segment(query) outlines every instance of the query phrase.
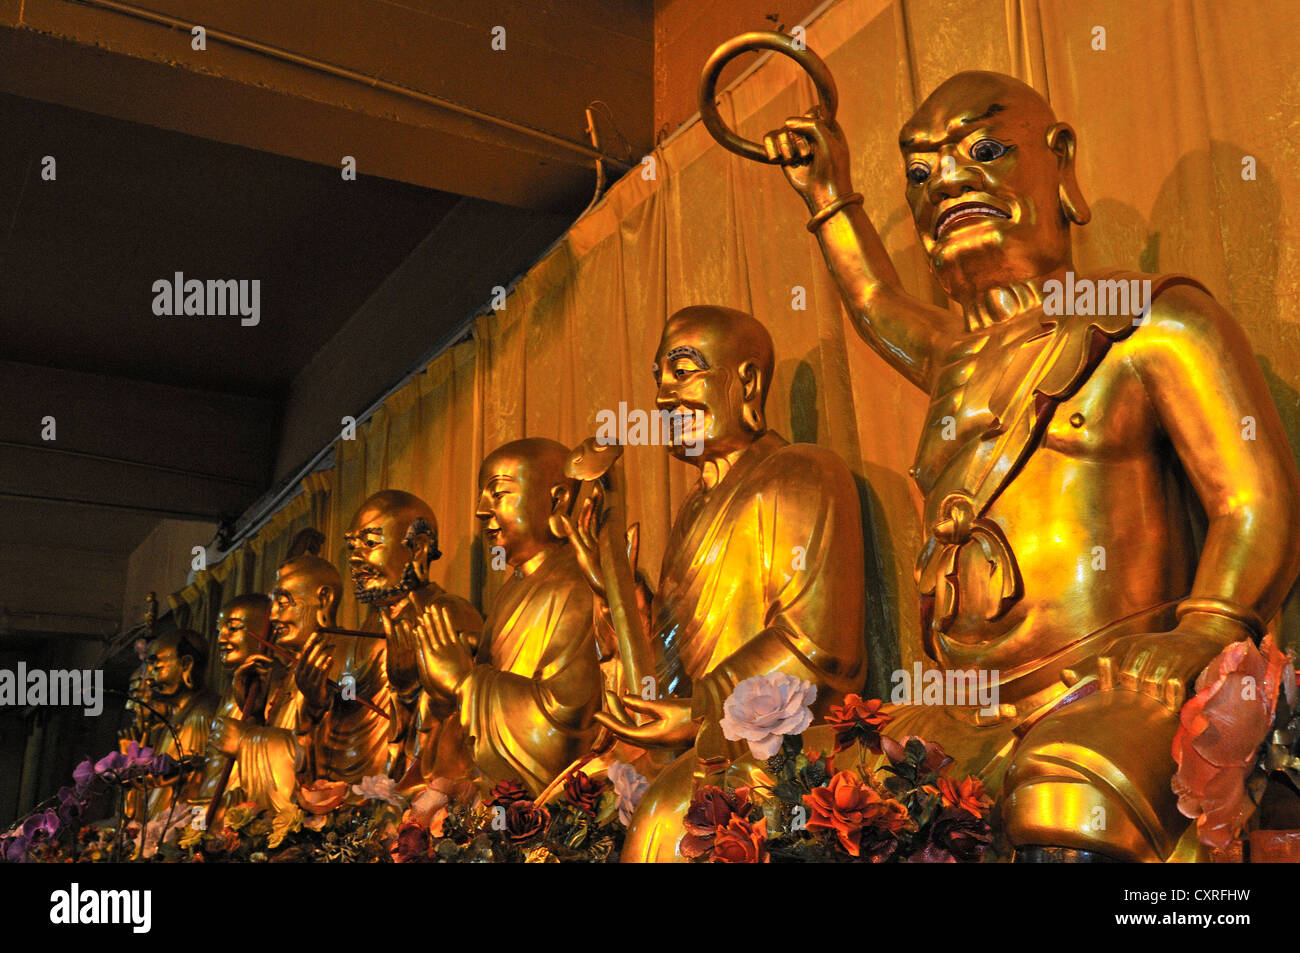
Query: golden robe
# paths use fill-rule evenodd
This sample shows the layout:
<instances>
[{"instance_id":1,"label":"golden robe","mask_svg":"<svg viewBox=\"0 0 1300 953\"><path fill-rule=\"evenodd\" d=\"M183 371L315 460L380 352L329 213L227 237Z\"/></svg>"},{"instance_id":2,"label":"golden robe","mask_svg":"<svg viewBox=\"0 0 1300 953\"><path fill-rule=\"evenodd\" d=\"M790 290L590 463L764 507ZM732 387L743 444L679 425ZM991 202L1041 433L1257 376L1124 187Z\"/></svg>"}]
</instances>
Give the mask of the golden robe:
<instances>
[{"instance_id":1,"label":"golden robe","mask_svg":"<svg viewBox=\"0 0 1300 953\"><path fill-rule=\"evenodd\" d=\"M791 444L770 431L754 442L711 491L701 485L684 501L668 540L653 610L660 694L691 695L693 716L703 719L703 732L716 731L726 698L745 678L781 672L812 682L819 688L815 711L822 712L845 693L861 691L866 679L863 540L857 489L850 471L834 453L813 445ZM627 862L680 860L681 819L692 795L699 756L693 749L680 756L653 782L631 822L622 858ZM728 782L747 783L756 766L741 743L726 749L732 760Z\"/></svg>"},{"instance_id":2,"label":"golden robe","mask_svg":"<svg viewBox=\"0 0 1300 953\"><path fill-rule=\"evenodd\" d=\"M551 552L530 575L510 579L496 598L476 655L477 664L458 690L460 720L468 750L476 768L492 783L508 778L522 781L535 796L590 745L594 738L593 716L600 704L602 684L594 626L594 597L570 546L566 544Z\"/></svg>"},{"instance_id":3,"label":"golden robe","mask_svg":"<svg viewBox=\"0 0 1300 953\"><path fill-rule=\"evenodd\" d=\"M217 698L213 693L203 690L190 695L177 711L169 716L174 732L165 725L158 726L151 732L150 744L156 755L166 754L179 761L205 753L213 719L217 708ZM148 821L163 819L170 810L174 797L181 801L192 802L198 798L204 771L200 768L182 773L175 783L148 791L147 816Z\"/></svg>"},{"instance_id":4,"label":"golden robe","mask_svg":"<svg viewBox=\"0 0 1300 953\"><path fill-rule=\"evenodd\" d=\"M266 707L266 724L246 726L241 737L236 769L239 773L239 785L245 799L254 801L262 808L276 814L292 808L298 772L303 760L294 735L302 698L296 687L292 672L277 664L272 671L272 680Z\"/></svg>"}]
</instances>

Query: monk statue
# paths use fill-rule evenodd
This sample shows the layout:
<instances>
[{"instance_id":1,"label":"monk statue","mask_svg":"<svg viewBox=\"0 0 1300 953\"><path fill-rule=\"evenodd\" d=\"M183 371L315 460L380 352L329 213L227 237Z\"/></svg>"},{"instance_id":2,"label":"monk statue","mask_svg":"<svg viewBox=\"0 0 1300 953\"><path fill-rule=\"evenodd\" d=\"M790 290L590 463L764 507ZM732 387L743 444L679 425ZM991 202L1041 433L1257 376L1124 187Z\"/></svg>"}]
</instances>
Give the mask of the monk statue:
<instances>
[{"instance_id":1,"label":"monk statue","mask_svg":"<svg viewBox=\"0 0 1300 953\"><path fill-rule=\"evenodd\" d=\"M414 625L429 606L446 607L459 638L476 647L483 620L468 601L451 594L429 578L429 565L438 558L436 518L427 503L410 493L384 489L362 503L345 534L350 572L357 600L369 610L361 629L372 637L318 631L310 639L295 676L303 696L299 734L309 736L318 779L355 782L364 777L387 773L412 793L433 776L462 774L465 766L460 737L440 730L454 708L453 699L427 693L421 688L416 643L408 627L393 627L400 620ZM386 720L375 710L391 712ZM330 690L331 681L343 691Z\"/></svg>"},{"instance_id":2,"label":"monk statue","mask_svg":"<svg viewBox=\"0 0 1300 953\"><path fill-rule=\"evenodd\" d=\"M180 762L202 758L206 751L211 724L217 708L217 697L203 685L203 676L207 655L205 640L196 632L182 629L169 632L153 638L147 650L149 704L166 718L166 724L156 725L150 735L150 745L157 755L166 754ZM152 789L147 799L146 816L148 820L159 820L168 814L174 801L194 801L203 777L201 766L191 766L170 782Z\"/></svg>"},{"instance_id":3,"label":"monk statue","mask_svg":"<svg viewBox=\"0 0 1300 953\"><path fill-rule=\"evenodd\" d=\"M276 582L270 597L270 635L277 651L273 654L264 650L249 656L235 674L233 687L245 717L241 720L225 719L214 728L212 745L237 761L242 797L275 814L291 809L299 779L309 784L315 777L316 752L311 749L311 734L297 735L302 698L294 678L295 661L301 659L308 641L323 627L334 627L342 588L341 576L331 563L311 553L290 559L278 569Z\"/></svg>"},{"instance_id":4,"label":"monk statue","mask_svg":"<svg viewBox=\"0 0 1300 953\"><path fill-rule=\"evenodd\" d=\"M240 596L225 604L218 613L218 655L224 674L230 678L269 638L269 620L270 600L265 594L253 593ZM238 767L230 767L230 756L222 753L211 733L207 743L203 780L195 801L206 804L215 796L233 794L240 785ZM237 721L243 717L242 707L233 683L221 696L213 725L213 735L224 723Z\"/></svg>"},{"instance_id":5,"label":"monk statue","mask_svg":"<svg viewBox=\"0 0 1300 953\"><path fill-rule=\"evenodd\" d=\"M569 542L552 531L551 518L554 503L571 497L576 488L563 472L570 451L561 444L541 437L509 442L486 457L479 471L478 517L489 559L501 554L512 573L496 597L476 652L457 636L449 606L435 605L425 610L416 628L422 684L430 695L454 699L462 736L475 770L491 783L509 779L523 783L535 797L571 762L590 748L596 731L592 717L601 704L602 684L596 639L593 592Z\"/></svg>"},{"instance_id":6,"label":"monk statue","mask_svg":"<svg viewBox=\"0 0 1300 953\"><path fill-rule=\"evenodd\" d=\"M813 445L789 443L767 427L764 407L774 368L774 349L767 330L749 314L721 307L701 306L679 310L666 323L655 360L656 408L672 420L672 455L698 469L699 481L682 504L669 535L649 613L651 632L619 634L622 645L649 638L654 650L654 692L625 693L595 717L625 744L678 754L651 784L630 824L622 858L632 862L681 860L682 820L697 783L749 784L762 769L741 744L726 742L719 725L726 699L745 678L782 673L808 682L817 688L815 711L823 711L845 693L861 691L866 679L863 540L857 487L848 469L835 454ZM595 563L598 537L613 525L595 520L596 506L585 505L567 526L587 565ZM598 596L615 591L619 580L607 571ZM610 546L606 551L627 557L623 546ZM631 578L631 567L623 566L619 576ZM628 611L620 625L639 616Z\"/></svg>"},{"instance_id":7,"label":"monk statue","mask_svg":"<svg viewBox=\"0 0 1300 953\"><path fill-rule=\"evenodd\" d=\"M844 133L820 107L766 136L765 149L808 205L809 223L859 334L899 374L930 397L912 473L923 494L927 538L916 564L926 653L944 673L970 673L993 683L997 704L912 704L897 711L891 732L937 740L1000 799L1002 825L1019 861L1157 861L1194 856L1195 841L1171 791L1171 741L1189 685L1225 644L1262 635L1300 571L1300 480L1277 412L1243 331L1202 285L1187 277L1111 271L1074 274L1070 228L1087 224L1091 214L1075 176L1078 136L1036 91L1013 77L965 71L942 83L903 126L900 137L907 202L930 270L955 307L937 307L906 292L853 187Z\"/></svg>"}]
</instances>

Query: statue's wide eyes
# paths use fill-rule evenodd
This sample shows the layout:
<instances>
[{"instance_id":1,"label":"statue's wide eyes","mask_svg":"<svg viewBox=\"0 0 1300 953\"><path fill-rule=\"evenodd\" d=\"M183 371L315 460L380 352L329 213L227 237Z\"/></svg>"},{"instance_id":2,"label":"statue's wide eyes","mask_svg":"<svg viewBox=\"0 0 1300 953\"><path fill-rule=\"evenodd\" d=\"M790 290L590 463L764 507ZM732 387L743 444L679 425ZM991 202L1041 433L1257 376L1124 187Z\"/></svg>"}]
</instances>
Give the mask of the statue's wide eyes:
<instances>
[{"instance_id":1,"label":"statue's wide eyes","mask_svg":"<svg viewBox=\"0 0 1300 953\"><path fill-rule=\"evenodd\" d=\"M929 167L923 163L915 163L907 167L906 174L909 182L915 185L919 185L925 182L929 178L930 171Z\"/></svg>"},{"instance_id":2,"label":"statue's wide eyes","mask_svg":"<svg viewBox=\"0 0 1300 953\"><path fill-rule=\"evenodd\" d=\"M981 139L971 147L971 155L975 160L983 163L993 161L1003 156L1007 152L1007 147L993 139Z\"/></svg>"}]
</instances>

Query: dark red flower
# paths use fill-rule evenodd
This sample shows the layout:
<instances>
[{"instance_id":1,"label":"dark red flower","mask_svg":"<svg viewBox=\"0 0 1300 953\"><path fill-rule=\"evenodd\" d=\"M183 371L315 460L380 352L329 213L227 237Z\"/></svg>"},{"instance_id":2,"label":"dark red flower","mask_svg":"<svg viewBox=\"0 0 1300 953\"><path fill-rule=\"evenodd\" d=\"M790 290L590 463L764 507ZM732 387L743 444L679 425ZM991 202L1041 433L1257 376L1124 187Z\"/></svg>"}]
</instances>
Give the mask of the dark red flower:
<instances>
[{"instance_id":1,"label":"dark red flower","mask_svg":"<svg viewBox=\"0 0 1300 953\"><path fill-rule=\"evenodd\" d=\"M606 787L605 782L592 779L580 770L573 770L566 779L564 783L564 794L568 803L581 810L594 815L598 804Z\"/></svg>"},{"instance_id":2,"label":"dark red flower","mask_svg":"<svg viewBox=\"0 0 1300 953\"><path fill-rule=\"evenodd\" d=\"M766 847L766 819L761 819L756 823L751 823L747 818L733 814L727 825L716 829L710 861L718 863L766 863L770 860Z\"/></svg>"},{"instance_id":3,"label":"dark red flower","mask_svg":"<svg viewBox=\"0 0 1300 953\"><path fill-rule=\"evenodd\" d=\"M418 862L426 859L430 856L431 842L428 830L413 821L405 821L399 829L396 840L389 850L394 863L405 863Z\"/></svg>"},{"instance_id":4,"label":"dark red flower","mask_svg":"<svg viewBox=\"0 0 1300 953\"><path fill-rule=\"evenodd\" d=\"M953 763L955 759L947 753L939 743L926 741L916 736L906 736L899 741L886 737L881 738L882 751L894 765L902 764L907 758L907 745L914 740L919 742L924 746L925 756L918 766L922 773L941 773Z\"/></svg>"},{"instance_id":5,"label":"dark red flower","mask_svg":"<svg viewBox=\"0 0 1300 953\"><path fill-rule=\"evenodd\" d=\"M718 828L727 826L733 816L747 817L750 809L749 787L742 787L730 792L714 785L703 785L694 794L682 823L686 833L680 844L680 850L683 856L692 859L705 856L713 849L714 841Z\"/></svg>"},{"instance_id":6,"label":"dark red flower","mask_svg":"<svg viewBox=\"0 0 1300 953\"><path fill-rule=\"evenodd\" d=\"M923 850L908 859L912 862L974 863L981 861L992 840L991 830L987 821L964 810L951 808L944 811L931 827L929 841Z\"/></svg>"},{"instance_id":7,"label":"dark red flower","mask_svg":"<svg viewBox=\"0 0 1300 953\"><path fill-rule=\"evenodd\" d=\"M487 802L489 806L499 805L507 806L518 801L529 800L529 794L525 787L518 781L513 779L507 779L499 782L492 788Z\"/></svg>"},{"instance_id":8,"label":"dark red flower","mask_svg":"<svg viewBox=\"0 0 1300 953\"><path fill-rule=\"evenodd\" d=\"M528 840L542 833L551 819L549 812L545 807L537 806L530 800L515 800L508 805L506 812L506 835L512 841L519 842Z\"/></svg>"},{"instance_id":9,"label":"dark red flower","mask_svg":"<svg viewBox=\"0 0 1300 953\"><path fill-rule=\"evenodd\" d=\"M859 742L866 748L876 754L881 752L880 730L893 719L881 710L883 702L879 699L864 700L854 692L844 696L843 704L830 706L826 721L834 729L836 753L852 746L855 742Z\"/></svg>"}]
</instances>

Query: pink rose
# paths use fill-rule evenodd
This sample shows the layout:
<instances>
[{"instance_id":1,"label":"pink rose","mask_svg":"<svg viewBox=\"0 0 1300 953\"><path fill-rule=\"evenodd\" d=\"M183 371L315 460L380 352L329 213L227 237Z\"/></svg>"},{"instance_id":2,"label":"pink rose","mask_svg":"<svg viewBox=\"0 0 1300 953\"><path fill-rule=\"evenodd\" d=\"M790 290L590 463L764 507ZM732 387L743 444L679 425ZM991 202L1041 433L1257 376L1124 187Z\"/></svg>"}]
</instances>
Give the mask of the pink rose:
<instances>
[{"instance_id":1,"label":"pink rose","mask_svg":"<svg viewBox=\"0 0 1300 953\"><path fill-rule=\"evenodd\" d=\"M1271 729L1280 688L1286 690L1289 698L1294 691L1294 670L1290 659L1276 647L1271 636L1266 636L1258 650L1249 639L1227 645L1201 674L1196 683L1197 695L1183 706L1171 751L1179 767L1171 783L1181 814L1197 820L1198 838L1211 848L1224 849L1231 843L1255 809L1244 784L1253 770L1260 746Z\"/></svg>"},{"instance_id":2,"label":"pink rose","mask_svg":"<svg viewBox=\"0 0 1300 953\"><path fill-rule=\"evenodd\" d=\"M404 809L407 805L406 799L397 792L397 782L384 775L362 777L361 783L352 785L352 793L364 799L372 799L384 801L395 807Z\"/></svg>"},{"instance_id":3,"label":"pink rose","mask_svg":"<svg viewBox=\"0 0 1300 953\"><path fill-rule=\"evenodd\" d=\"M813 719L811 707L817 696L816 686L790 675L778 672L771 675L753 677L741 681L724 703L724 716L720 722L725 737L729 740L747 740L752 756L764 762L778 752L785 735L799 735L809 727Z\"/></svg>"},{"instance_id":4,"label":"pink rose","mask_svg":"<svg viewBox=\"0 0 1300 953\"><path fill-rule=\"evenodd\" d=\"M649 786L649 781L630 765L623 762L616 762L609 767L607 775L618 798L619 821L625 826L629 825L632 816Z\"/></svg>"}]
</instances>

